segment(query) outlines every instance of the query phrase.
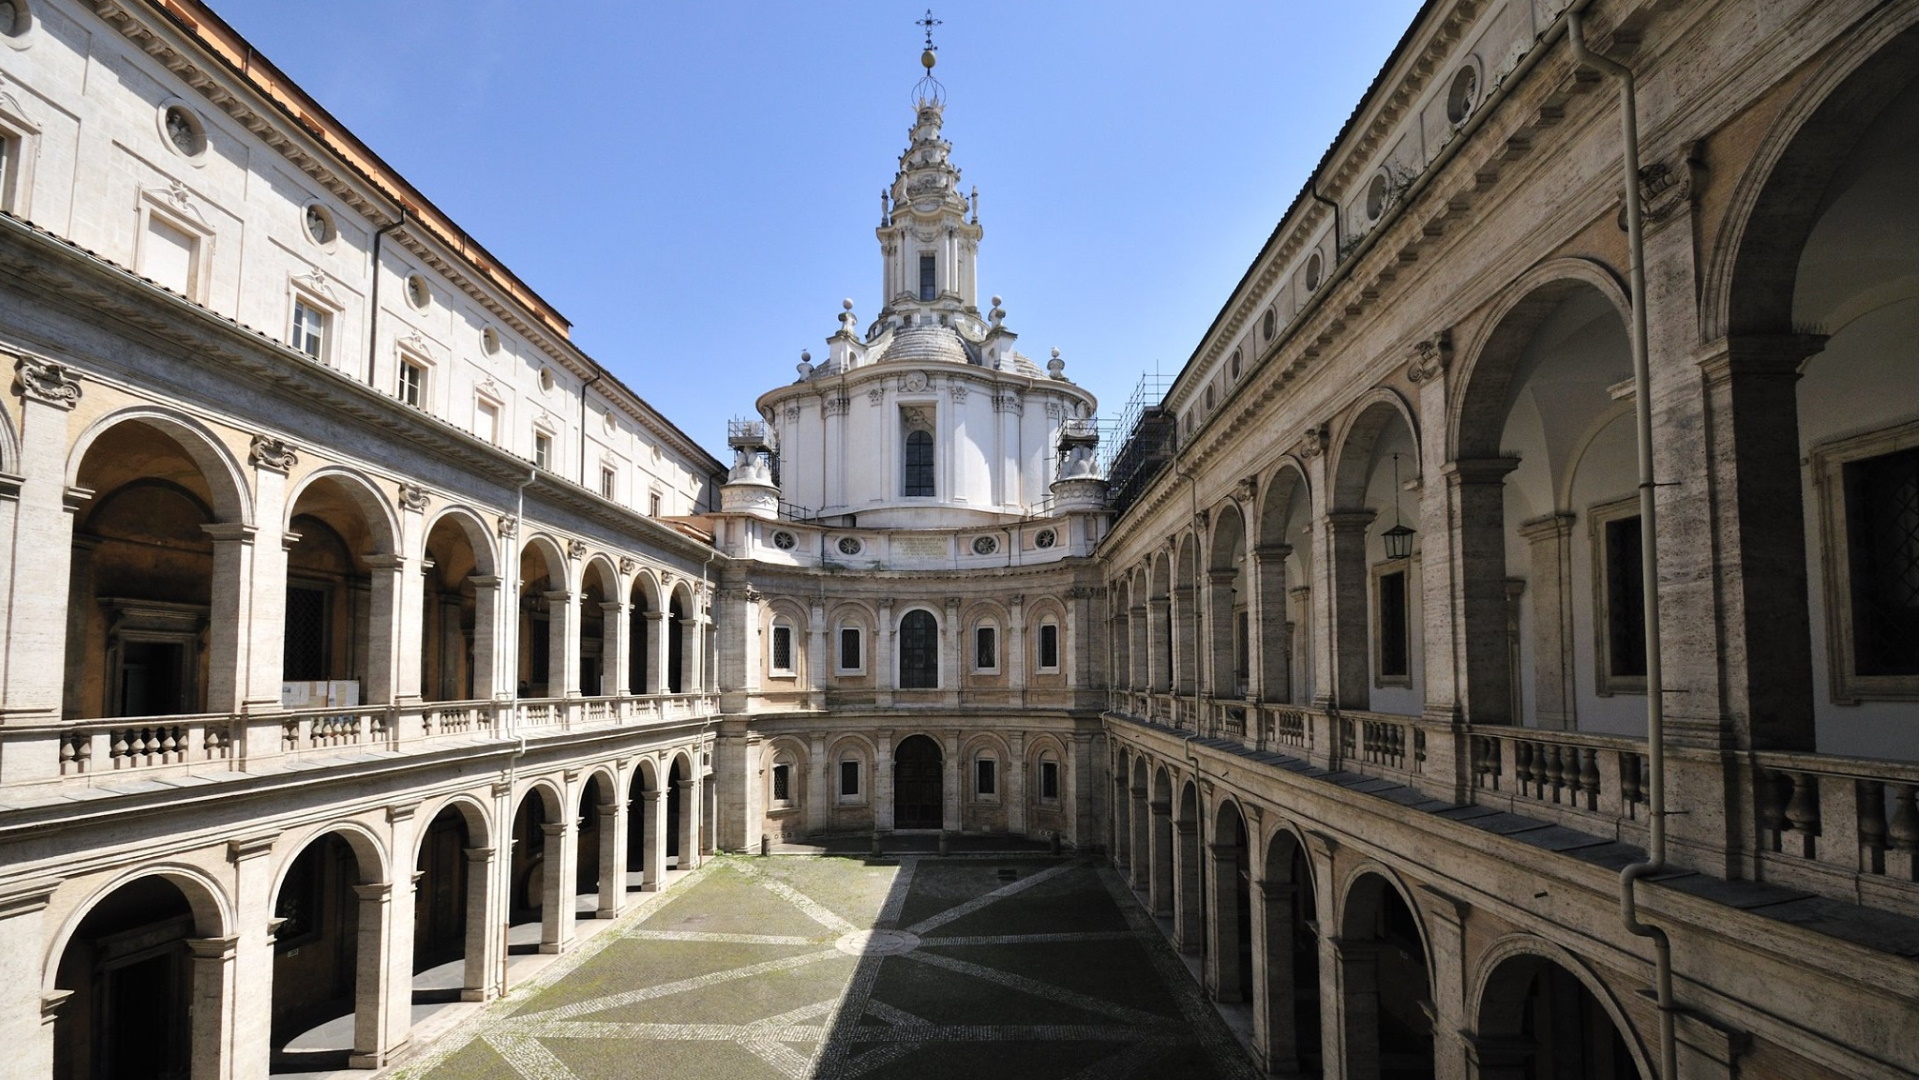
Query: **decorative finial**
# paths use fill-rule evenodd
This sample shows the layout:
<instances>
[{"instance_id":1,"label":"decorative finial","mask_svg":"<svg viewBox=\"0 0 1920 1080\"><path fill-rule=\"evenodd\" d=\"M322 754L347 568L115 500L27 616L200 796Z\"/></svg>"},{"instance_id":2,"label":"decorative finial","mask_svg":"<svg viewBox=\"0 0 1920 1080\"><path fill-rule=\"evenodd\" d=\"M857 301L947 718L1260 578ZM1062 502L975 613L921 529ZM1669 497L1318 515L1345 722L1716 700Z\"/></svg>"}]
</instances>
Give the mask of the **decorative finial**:
<instances>
[{"instance_id":1,"label":"decorative finial","mask_svg":"<svg viewBox=\"0 0 1920 1080\"><path fill-rule=\"evenodd\" d=\"M978 193L977 186L973 186L970 190L969 200L971 211L972 224L978 224L979 220Z\"/></svg>"},{"instance_id":2,"label":"decorative finial","mask_svg":"<svg viewBox=\"0 0 1920 1080\"><path fill-rule=\"evenodd\" d=\"M854 307L854 301L850 298L844 298L842 304L844 310L848 311L852 311Z\"/></svg>"},{"instance_id":3,"label":"decorative finial","mask_svg":"<svg viewBox=\"0 0 1920 1080\"><path fill-rule=\"evenodd\" d=\"M915 97L916 109L931 106L937 107L944 104L944 88L932 73L937 61L937 47L933 41L932 33L935 26L942 25L942 21L934 18L929 7L920 20L915 20L915 25L922 27L925 33L923 50L921 61L925 74L915 87Z\"/></svg>"},{"instance_id":4,"label":"decorative finial","mask_svg":"<svg viewBox=\"0 0 1920 1080\"><path fill-rule=\"evenodd\" d=\"M809 378L813 371L813 367L809 351L803 349L800 355L800 361L796 366L796 370L802 380Z\"/></svg>"},{"instance_id":5,"label":"decorative finial","mask_svg":"<svg viewBox=\"0 0 1920 1080\"><path fill-rule=\"evenodd\" d=\"M1061 358L1058 347L1051 349L1051 358L1048 363L1047 368L1050 376L1057 380L1064 380L1064 373L1065 362Z\"/></svg>"}]
</instances>

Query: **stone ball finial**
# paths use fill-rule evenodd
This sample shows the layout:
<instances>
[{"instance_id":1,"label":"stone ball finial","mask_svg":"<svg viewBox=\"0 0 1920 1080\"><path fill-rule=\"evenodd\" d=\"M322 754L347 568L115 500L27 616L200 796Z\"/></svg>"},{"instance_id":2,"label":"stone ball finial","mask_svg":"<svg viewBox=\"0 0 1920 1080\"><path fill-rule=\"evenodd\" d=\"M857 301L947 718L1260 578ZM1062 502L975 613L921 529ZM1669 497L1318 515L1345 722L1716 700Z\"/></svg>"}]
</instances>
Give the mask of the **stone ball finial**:
<instances>
[{"instance_id":1,"label":"stone ball finial","mask_svg":"<svg viewBox=\"0 0 1920 1080\"><path fill-rule=\"evenodd\" d=\"M996 308L1000 307L1003 303L1002 297L998 295L993 295L990 300L991 305Z\"/></svg>"},{"instance_id":2,"label":"stone ball finial","mask_svg":"<svg viewBox=\"0 0 1920 1080\"><path fill-rule=\"evenodd\" d=\"M850 298L843 298L842 305L844 310L851 311L854 307L854 301Z\"/></svg>"},{"instance_id":3,"label":"stone ball finial","mask_svg":"<svg viewBox=\"0 0 1920 1080\"><path fill-rule=\"evenodd\" d=\"M814 369L811 363L810 351L802 349L800 362L796 366L796 370L802 379L808 378Z\"/></svg>"},{"instance_id":4,"label":"stone ball finial","mask_svg":"<svg viewBox=\"0 0 1920 1080\"><path fill-rule=\"evenodd\" d=\"M1063 378L1065 363L1062 359L1058 348L1052 348L1051 353L1051 358L1048 363L1047 370L1052 377L1058 379Z\"/></svg>"}]
</instances>

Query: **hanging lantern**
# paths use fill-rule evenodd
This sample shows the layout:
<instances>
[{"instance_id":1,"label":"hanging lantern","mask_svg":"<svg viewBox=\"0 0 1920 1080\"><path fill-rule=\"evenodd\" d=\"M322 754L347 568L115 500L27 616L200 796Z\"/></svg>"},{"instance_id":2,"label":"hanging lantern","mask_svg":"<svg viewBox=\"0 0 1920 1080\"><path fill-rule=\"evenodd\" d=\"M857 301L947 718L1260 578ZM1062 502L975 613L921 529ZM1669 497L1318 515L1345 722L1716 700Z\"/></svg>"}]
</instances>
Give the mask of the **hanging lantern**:
<instances>
[{"instance_id":1,"label":"hanging lantern","mask_svg":"<svg viewBox=\"0 0 1920 1080\"><path fill-rule=\"evenodd\" d=\"M1415 530L1401 523L1399 512L1399 501L1400 485L1398 477L1398 453L1392 456L1393 474L1394 525L1381 534L1387 560L1402 560L1410 557Z\"/></svg>"}]
</instances>

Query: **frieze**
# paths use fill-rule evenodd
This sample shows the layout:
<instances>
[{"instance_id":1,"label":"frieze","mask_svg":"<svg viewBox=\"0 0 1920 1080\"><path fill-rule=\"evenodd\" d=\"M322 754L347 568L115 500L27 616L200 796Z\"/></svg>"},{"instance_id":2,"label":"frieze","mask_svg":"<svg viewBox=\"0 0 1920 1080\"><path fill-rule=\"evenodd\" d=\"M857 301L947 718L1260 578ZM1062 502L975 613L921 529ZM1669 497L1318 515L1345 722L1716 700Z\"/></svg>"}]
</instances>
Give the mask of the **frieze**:
<instances>
[{"instance_id":1,"label":"frieze","mask_svg":"<svg viewBox=\"0 0 1920 1080\"><path fill-rule=\"evenodd\" d=\"M1412 357L1407 368L1407 377L1410 383L1417 385L1436 379L1450 366L1453 352L1450 331L1442 330L1414 344Z\"/></svg>"},{"instance_id":2,"label":"frieze","mask_svg":"<svg viewBox=\"0 0 1920 1080\"><path fill-rule=\"evenodd\" d=\"M21 355L16 362L17 384L23 396L71 409L83 394L78 378L72 370L64 365L43 358Z\"/></svg>"},{"instance_id":3,"label":"frieze","mask_svg":"<svg viewBox=\"0 0 1920 1080\"><path fill-rule=\"evenodd\" d=\"M293 446L287 442L265 435L254 435L251 441L248 458L249 464L285 474L298 463L298 456Z\"/></svg>"}]
</instances>

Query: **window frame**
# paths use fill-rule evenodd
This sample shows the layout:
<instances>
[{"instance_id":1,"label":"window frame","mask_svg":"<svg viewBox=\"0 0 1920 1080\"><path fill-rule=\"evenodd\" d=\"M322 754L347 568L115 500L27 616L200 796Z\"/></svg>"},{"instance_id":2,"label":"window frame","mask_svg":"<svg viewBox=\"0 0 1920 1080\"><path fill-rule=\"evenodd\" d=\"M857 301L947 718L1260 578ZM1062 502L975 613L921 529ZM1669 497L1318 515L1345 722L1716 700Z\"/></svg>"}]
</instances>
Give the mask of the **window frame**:
<instances>
[{"instance_id":1,"label":"window frame","mask_svg":"<svg viewBox=\"0 0 1920 1080\"><path fill-rule=\"evenodd\" d=\"M936 690L941 688L940 623L938 615L926 608L915 607L901 613L896 632L896 690ZM906 678L908 650L906 643L908 621L917 615L924 616L930 625L928 648L932 657L931 669L932 681L925 685L909 685ZM916 676L923 673L916 668Z\"/></svg>"},{"instance_id":2,"label":"window frame","mask_svg":"<svg viewBox=\"0 0 1920 1080\"><path fill-rule=\"evenodd\" d=\"M935 452L933 432L922 426L908 426L902 437L901 458L902 473L900 490L902 498L938 498L937 462ZM924 441L925 460L923 464L915 461L916 451L923 445L916 441L916 437ZM925 485L916 485L915 478L922 469L925 475Z\"/></svg>"},{"instance_id":3,"label":"window frame","mask_svg":"<svg viewBox=\"0 0 1920 1080\"><path fill-rule=\"evenodd\" d=\"M504 403L484 393L475 391L473 432L474 436L491 445L498 445L504 411ZM492 432L483 436L479 430L479 421L483 410L492 412Z\"/></svg>"},{"instance_id":4,"label":"window frame","mask_svg":"<svg viewBox=\"0 0 1920 1080\"><path fill-rule=\"evenodd\" d=\"M865 775L866 762L862 756L854 753L844 753L838 758L835 782L835 794L837 805L863 805L867 802ZM852 776L854 780L854 791L846 791L850 765L852 769Z\"/></svg>"},{"instance_id":5,"label":"window frame","mask_svg":"<svg viewBox=\"0 0 1920 1080\"><path fill-rule=\"evenodd\" d=\"M396 373L396 397L401 403L428 412L429 362L409 352L403 352L399 358ZM409 372L416 373L417 377L409 382Z\"/></svg>"},{"instance_id":6,"label":"window frame","mask_svg":"<svg viewBox=\"0 0 1920 1080\"><path fill-rule=\"evenodd\" d=\"M334 329L339 311L338 307L321 299L312 292L296 284L291 287L288 340L289 346L319 364L330 367L334 366L332 359ZM300 314L303 308L317 315L319 322L317 350L310 351L301 344Z\"/></svg>"},{"instance_id":7,"label":"window frame","mask_svg":"<svg viewBox=\"0 0 1920 1080\"><path fill-rule=\"evenodd\" d=\"M1612 675L1612 613L1609 598L1611 581L1608 569L1607 526L1614 522L1641 516L1638 496L1630 496L1589 506L1587 513L1591 571L1592 609L1592 628L1594 643L1595 692L1598 697L1646 694L1646 675Z\"/></svg>"},{"instance_id":8,"label":"window frame","mask_svg":"<svg viewBox=\"0 0 1920 1080\"><path fill-rule=\"evenodd\" d=\"M189 255L189 277L183 295L197 303L204 302L211 270L211 253L215 231L192 214L176 210L166 202L161 194L151 189L143 189L139 206L134 263L140 275L151 280L153 276L147 264L152 223L156 220L186 236L193 245Z\"/></svg>"},{"instance_id":9,"label":"window frame","mask_svg":"<svg viewBox=\"0 0 1920 1080\"><path fill-rule=\"evenodd\" d=\"M939 294L938 269L938 259L934 253L923 252L919 254L919 273L916 294L921 302L931 302L937 299Z\"/></svg>"},{"instance_id":10,"label":"window frame","mask_svg":"<svg viewBox=\"0 0 1920 1080\"><path fill-rule=\"evenodd\" d=\"M613 466L603 463L601 467L599 493L602 498L612 501L616 499L616 495L618 479L618 470Z\"/></svg>"},{"instance_id":11,"label":"window frame","mask_svg":"<svg viewBox=\"0 0 1920 1080\"><path fill-rule=\"evenodd\" d=\"M797 676L797 652L793 622L788 617L781 615L774 618L770 624L767 657L769 675L778 678L793 678ZM784 666L780 663L780 638L784 633L785 639L786 662Z\"/></svg>"},{"instance_id":12,"label":"window frame","mask_svg":"<svg viewBox=\"0 0 1920 1080\"><path fill-rule=\"evenodd\" d=\"M973 756L968 784L971 798L976 802L997 803L1001 800L1001 781L998 754L991 750L979 750ZM983 788L982 780L986 781Z\"/></svg>"},{"instance_id":13,"label":"window frame","mask_svg":"<svg viewBox=\"0 0 1920 1080\"><path fill-rule=\"evenodd\" d=\"M1043 804L1058 804L1061 799L1060 790L1062 786L1060 779L1059 760L1050 752L1043 751L1038 758L1038 775L1035 789L1038 801Z\"/></svg>"},{"instance_id":14,"label":"window frame","mask_svg":"<svg viewBox=\"0 0 1920 1080\"><path fill-rule=\"evenodd\" d=\"M1824 600L1829 683L1828 697L1836 705L1853 705L1868 701L1914 701L1920 688L1920 678L1907 675L1862 675L1857 673L1852 580L1853 571L1844 471L1850 463L1915 449L1920 430L1912 420L1900 424L1857 435L1826 441L1811 450L1808 457L1814 492L1812 512L1818 515L1821 587Z\"/></svg>"},{"instance_id":15,"label":"window frame","mask_svg":"<svg viewBox=\"0 0 1920 1080\"><path fill-rule=\"evenodd\" d=\"M1034 637L1035 661L1035 671L1039 673L1058 673L1061 669L1061 655L1063 651L1060 623L1050 615L1044 617L1036 624ZM1052 630L1054 662L1050 665L1045 662L1047 647L1048 630Z\"/></svg>"},{"instance_id":16,"label":"window frame","mask_svg":"<svg viewBox=\"0 0 1920 1080\"><path fill-rule=\"evenodd\" d=\"M1001 645L997 622L991 619L982 619L974 624L972 638L972 668L975 673L986 675L998 675L1001 670L1000 660ZM981 663L983 639L986 653L990 662L986 664Z\"/></svg>"},{"instance_id":17,"label":"window frame","mask_svg":"<svg viewBox=\"0 0 1920 1080\"><path fill-rule=\"evenodd\" d=\"M552 472L554 442L554 434L535 426L533 431L532 460L536 468Z\"/></svg>"},{"instance_id":18,"label":"window frame","mask_svg":"<svg viewBox=\"0 0 1920 1080\"><path fill-rule=\"evenodd\" d=\"M1373 685L1377 688L1411 688L1416 660L1413 635L1414 599L1413 558L1377 561L1371 568L1369 621L1371 641ZM1396 575L1402 577L1400 615L1401 646L1405 671L1396 673L1387 671L1385 667L1387 642L1385 580Z\"/></svg>"},{"instance_id":19,"label":"window frame","mask_svg":"<svg viewBox=\"0 0 1920 1080\"><path fill-rule=\"evenodd\" d=\"M797 809L799 801L794 794L796 771L793 758L789 752L783 750L775 754L767 769L766 805L769 813L780 812L790 812ZM783 785L786 789L784 799L779 793Z\"/></svg>"},{"instance_id":20,"label":"window frame","mask_svg":"<svg viewBox=\"0 0 1920 1080\"><path fill-rule=\"evenodd\" d=\"M842 621L836 626L835 651L835 670L837 674L852 676L866 674L865 628L863 624L850 621ZM846 664L846 636L853 633L855 642L855 664L850 666Z\"/></svg>"},{"instance_id":21,"label":"window frame","mask_svg":"<svg viewBox=\"0 0 1920 1080\"><path fill-rule=\"evenodd\" d=\"M14 103L5 94L0 94L0 142L5 144L6 150L0 158L0 209L24 219L31 219L34 167L38 154L41 128L10 106ZM0 40L14 40L1 36Z\"/></svg>"}]
</instances>

